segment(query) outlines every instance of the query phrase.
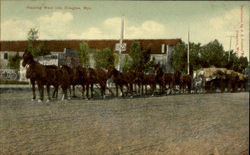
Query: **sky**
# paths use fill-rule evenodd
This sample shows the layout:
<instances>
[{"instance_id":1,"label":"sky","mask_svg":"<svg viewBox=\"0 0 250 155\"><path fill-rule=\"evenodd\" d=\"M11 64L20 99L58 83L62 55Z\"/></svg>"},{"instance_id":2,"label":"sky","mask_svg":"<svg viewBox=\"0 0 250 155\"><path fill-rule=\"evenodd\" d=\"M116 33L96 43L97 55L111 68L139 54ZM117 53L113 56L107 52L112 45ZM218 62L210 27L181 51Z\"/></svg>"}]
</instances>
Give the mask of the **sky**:
<instances>
[{"instance_id":1,"label":"sky","mask_svg":"<svg viewBox=\"0 0 250 155\"><path fill-rule=\"evenodd\" d=\"M73 39L119 39L121 31L121 18L123 15L125 19L124 34L124 39L172 39L179 38L186 42L188 37L188 29L190 33L190 42L200 43L204 45L216 39L222 44L225 50L230 50L230 37L231 35L231 49L237 51L238 46L239 55L243 50L244 56L249 57L249 14L250 2L246 1L207 1L203 2L187 1L102 1L64 0L59 1L57 0L1 0L1 40L27 40L27 33L31 28L35 28L39 29L39 39L44 40L52 40L56 39L60 40Z\"/></svg>"}]
</instances>

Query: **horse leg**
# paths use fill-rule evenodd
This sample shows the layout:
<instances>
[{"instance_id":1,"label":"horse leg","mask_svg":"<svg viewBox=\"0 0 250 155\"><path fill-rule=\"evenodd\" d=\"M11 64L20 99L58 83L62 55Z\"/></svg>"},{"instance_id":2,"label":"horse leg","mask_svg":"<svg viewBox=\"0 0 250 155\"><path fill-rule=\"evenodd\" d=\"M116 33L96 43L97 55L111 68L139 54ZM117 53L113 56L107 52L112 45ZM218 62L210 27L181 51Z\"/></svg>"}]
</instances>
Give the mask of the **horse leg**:
<instances>
[{"instance_id":1,"label":"horse leg","mask_svg":"<svg viewBox=\"0 0 250 155\"><path fill-rule=\"evenodd\" d=\"M73 89L72 87L73 91L73 97L76 97L75 92L75 85L72 85Z\"/></svg>"},{"instance_id":2,"label":"horse leg","mask_svg":"<svg viewBox=\"0 0 250 155\"><path fill-rule=\"evenodd\" d=\"M144 93L143 84L139 85L141 86L141 90L142 94L140 95L144 95Z\"/></svg>"},{"instance_id":3,"label":"horse leg","mask_svg":"<svg viewBox=\"0 0 250 155\"><path fill-rule=\"evenodd\" d=\"M93 87L93 82L91 85L91 98L93 98L93 90L94 92Z\"/></svg>"},{"instance_id":4,"label":"horse leg","mask_svg":"<svg viewBox=\"0 0 250 155\"><path fill-rule=\"evenodd\" d=\"M136 95L137 93L137 91L136 84L132 84L134 85L134 91Z\"/></svg>"},{"instance_id":5,"label":"horse leg","mask_svg":"<svg viewBox=\"0 0 250 155\"><path fill-rule=\"evenodd\" d=\"M70 94L68 95L72 96L71 85L69 87L69 92Z\"/></svg>"},{"instance_id":6,"label":"horse leg","mask_svg":"<svg viewBox=\"0 0 250 155\"><path fill-rule=\"evenodd\" d=\"M151 84L150 88L151 86L151 91L153 97L154 95L154 94L156 86L155 84Z\"/></svg>"},{"instance_id":7,"label":"horse leg","mask_svg":"<svg viewBox=\"0 0 250 155\"><path fill-rule=\"evenodd\" d=\"M106 98L105 94L106 88L106 84L107 83L103 84L102 89L102 98L105 99Z\"/></svg>"},{"instance_id":8,"label":"horse leg","mask_svg":"<svg viewBox=\"0 0 250 155\"><path fill-rule=\"evenodd\" d=\"M85 87L82 83L82 99L86 98L84 96L85 88Z\"/></svg>"},{"instance_id":9,"label":"horse leg","mask_svg":"<svg viewBox=\"0 0 250 155\"><path fill-rule=\"evenodd\" d=\"M66 90L64 86L62 86L63 95L61 100L63 101L66 97L67 99L67 88Z\"/></svg>"},{"instance_id":10,"label":"horse leg","mask_svg":"<svg viewBox=\"0 0 250 155\"><path fill-rule=\"evenodd\" d=\"M56 89L55 93L57 93L55 95L57 96L55 96L57 100L58 96L59 85L56 85Z\"/></svg>"},{"instance_id":11,"label":"horse leg","mask_svg":"<svg viewBox=\"0 0 250 155\"><path fill-rule=\"evenodd\" d=\"M36 98L35 89L35 81L31 80L30 79L32 86L32 90L33 96L32 100L33 102Z\"/></svg>"},{"instance_id":12,"label":"horse leg","mask_svg":"<svg viewBox=\"0 0 250 155\"><path fill-rule=\"evenodd\" d=\"M55 98L56 88L58 86L54 85L54 89L52 94L52 98Z\"/></svg>"},{"instance_id":13,"label":"horse leg","mask_svg":"<svg viewBox=\"0 0 250 155\"><path fill-rule=\"evenodd\" d=\"M123 96L124 98L123 87L122 85L118 85L120 86L120 90L122 94L122 98Z\"/></svg>"},{"instance_id":14,"label":"horse leg","mask_svg":"<svg viewBox=\"0 0 250 155\"><path fill-rule=\"evenodd\" d=\"M43 95L43 89L44 89L42 84L39 83L38 85L40 96L40 100L39 98L38 102L42 102L43 98L44 93Z\"/></svg>"},{"instance_id":15,"label":"horse leg","mask_svg":"<svg viewBox=\"0 0 250 155\"><path fill-rule=\"evenodd\" d=\"M126 86L127 91L126 92L126 96L128 96L129 88L129 84L124 85Z\"/></svg>"},{"instance_id":16,"label":"horse leg","mask_svg":"<svg viewBox=\"0 0 250 155\"><path fill-rule=\"evenodd\" d=\"M50 95L50 85L45 86L47 87L47 95L48 97L47 102L49 102L51 100Z\"/></svg>"},{"instance_id":17,"label":"horse leg","mask_svg":"<svg viewBox=\"0 0 250 155\"><path fill-rule=\"evenodd\" d=\"M133 84L131 82L130 86L131 90L130 88L131 97L133 97Z\"/></svg>"},{"instance_id":18,"label":"horse leg","mask_svg":"<svg viewBox=\"0 0 250 155\"><path fill-rule=\"evenodd\" d=\"M89 98L89 84L87 82L86 87L86 96L88 100Z\"/></svg>"},{"instance_id":19,"label":"horse leg","mask_svg":"<svg viewBox=\"0 0 250 155\"><path fill-rule=\"evenodd\" d=\"M118 95L118 86L119 85L115 84L116 90L116 98Z\"/></svg>"}]
</instances>

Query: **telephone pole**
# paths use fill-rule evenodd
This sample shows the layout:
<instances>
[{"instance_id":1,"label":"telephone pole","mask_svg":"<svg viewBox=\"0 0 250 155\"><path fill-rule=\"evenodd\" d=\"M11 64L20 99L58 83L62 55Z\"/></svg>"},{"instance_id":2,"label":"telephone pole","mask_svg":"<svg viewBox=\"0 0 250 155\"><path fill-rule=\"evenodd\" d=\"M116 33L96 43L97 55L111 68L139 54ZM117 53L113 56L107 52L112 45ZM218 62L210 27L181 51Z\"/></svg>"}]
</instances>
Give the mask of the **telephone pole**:
<instances>
[{"instance_id":1,"label":"telephone pole","mask_svg":"<svg viewBox=\"0 0 250 155\"><path fill-rule=\"evenodd\" d=\"M230 55L231 49L232 37L236 37L234 36L230 35L232 36L228 36L226 37L230 37L230 45L228 55L229 53L228 60L229 62L230 60Z\"/></svg>"},{"instance_id":2,"label":"telephone pole","mask_svg":"<svg viewBox=\"0 0 250 155\"><path fill-rule=\"evenodd\" d=\"M121 30L120 43L119 52L120 58L118 70L121 71L121 67L122 57L122 46L124 31L124 16L122 16L121 23Z\"/></svg>"},{"instance_id":3,"label":"telephone pole","mask_svg":"<svg viewBox=\"0 0 250 155\"><path fill-rule=\"evenodd\" d=\"M190 68L189 55L189 25L188 28L188 43L187 56L187 73L189 76L190 72Z\"/></svg>"}]
</instances>

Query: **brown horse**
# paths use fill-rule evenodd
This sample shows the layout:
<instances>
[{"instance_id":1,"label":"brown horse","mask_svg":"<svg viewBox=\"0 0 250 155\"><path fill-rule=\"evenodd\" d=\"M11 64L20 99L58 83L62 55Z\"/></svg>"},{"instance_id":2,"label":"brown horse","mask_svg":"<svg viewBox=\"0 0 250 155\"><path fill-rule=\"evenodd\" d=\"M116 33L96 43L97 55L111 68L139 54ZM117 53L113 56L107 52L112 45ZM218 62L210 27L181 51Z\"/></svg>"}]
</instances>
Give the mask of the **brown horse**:
<instances>
[{"instance_id":1,"label":"brown horse","mask_svg":"<svg viewBox=\"0 0 250 155\"><path fill-rule=\"evenodd\" d=\"M81 85L82 87L82 98L86 98L84 96L85 88L87 84L87 75L86 77L87 72L87 68L84 68L80 66L73 68L73 77L72 81L73 89L73 97L77 97L75 95L75 86L77 85Z\"/></svg>"},{"instance_id":2,"label":"brown horse","mask_svg":"<svg viewBox=\"0 0 250 155\"><path fill-rule=\"evenodd\" d=\"M179 93L181 93L181 92L184 88L184 84L183 77L182 73L178 71L177 71L175 73L174 71L174 76L173 80L174 78L173 85L174 83L174 88L175 90L178 85L179 87Z\"/></svg>"},{"instance_id":3,"label":"brown horse","mask_svg":"<svg viewBox=\"0 0 250 155\"><path fill-rule=\"evenodd\" d=\"M126 73L122 73L117 70L113 67L108 67L108 72L107 74L110 79L112 77L114 84L115 82L116 92L116 96L118 96L118 88L119 86L121 93L122 91L122 96L124 96L123 90L123 86L125 86L127 88L127 92L126 95L128 95L128 91L130 91L131 96L133 96L133 92L132 88L135 78L135 74L131 72Z\"/></svg>"},{"instance_id":4,"label":"brown horse","mask_svg":"<svg viewBox=\"0 0 250 155\"><path fill-rule=\"evenodd\" d=\"M165 88L167 84L168 86L169 91L170 89L170 95L172 93L174 86L174 75L171 73L165 73L164 76L164 84Z\"/></svg>"},{"instance_id":5,"label":"brown horse","mask_svg":"<svg viewBox=\"0 0 250 155\"><path fill-rule=\"evenodd\" d=\"M147 94L147 87L149 84L150 87L152 97L153 95L154 97L154 93L156 88L156 76L152 74L144 74L142 83L145 87L145 94Z\"/></svg>"},{"instance_id":6,"label":"brown horse","mask_svg":"<svg viewBox=\"0 0 250 155\"><path fill-rule=\"evenodd\" d=\"M156 81L159 85L161 94L163 94L165 92L166 86L167 84L169 88L170 90L170 94L172 89L173 89L173 85L174 77L172 73L164 73L162 69L159 65L155 65L154 68L156 72Z\"/></svg>"},{"instance_id":7,"label":"brown horse","mask_svg":"<svg viewBox=\"0 0 250 155\"><path fill-rule=\"evenodd\" d=\"M160 94L163 94L165 91L165 77L164 79L165 74L162 69L159 65L155 65L154 68L156 72L156 78L155 76L156 80L156 83L159 84L160 90Z\"/></svg>"},{"instance_id":8,"label":"brown horse","mask_svg":"<svg viewBox=\"0 0 250 155\"><path fill-rule=\"evenodd\" d=\"M35 82L37 83L39 92L40 94L40 99L37 101L40 102L43 100L44 92L44 86L47 82L47 73L50 71L46 69L46 67L40 64L35 61L34 60L32 54L26 50L25 51L23 55L23 59L22 66L25 67L26 65L30 65L29 66L26 72L26 77L30 79L32 85L33 97L33 101L36 97L35 92ZM49 92L48 94L48 100L50 99ZM49 88L46 89L49 90Z\"/></svg>"},{"instance_id":9,"label":"brown horse","mask_svg":"<svg viewBox=\"0 0 250 155\"><path fill-rule=\"evenodd\" d=\"M138 93L141 95L143 95L143 83L144 73L142 72L137 72L136 75L134 83L139 86L138 87L139 89L138 88ZM137 89L136 92L137 94Z\"/></svg>"},{"instance_id":10,"label":"brown horse","mask_svg":"<svg viewBox=\"0 0 250 155\"><path fill-rule=\"evenodd\" d=\"M95 70L91 68L87 68L86 71L86 78L87 82L86 86L87 92L87 99L89 95L89 86L90 84L91 92L91 98L93 98L93 85L95 84L99 84L101 91L101 95L104 100L105 96L105 93L107 81L109 79L108 76L107 72L106 72L102 69L97 69Z\"/></svg>"},{"instance_id":11,"label":"brown horse","mask_svg":"<svg viewBox=\"0 0 250 155\"><path fill-rule=\"evenodd\" d=\"M61 86L64 92L64 96L66 95L67 97L67 94L65 94L65 89L67 89L67 84L65 84L65 81L68 81L67 76L65 71L58 68L58 67L50 65L51 66L46 66L42 65L35 61L34 60L32 54L26 50L25 51L23 55L23 60L22 65L24 68L27 64L29 66L26 72L26 77L30 79L32 85L33 99L33 101L36 97L35 92L35 83L37 83L40 96L39 100L37 101L41 102L43 100L44 96L44 85L48 86L47 87L47 91L48 101L51 99L50 96L50 86L53 85L55 90L54 91L54 92L57 91L59 85Z\"/></svg>"},{"instance_id":12,"label":"brown horse","mask_svg":"<svg viewBox=\"0 0 250 155\"><path fill-rule=\"evenodd\" d=\"M183 75L183 88L185 92L186 87L188 89L188 93L191 93L192 85L192 76L190 75Z\"/></svg>"}]
</instances>

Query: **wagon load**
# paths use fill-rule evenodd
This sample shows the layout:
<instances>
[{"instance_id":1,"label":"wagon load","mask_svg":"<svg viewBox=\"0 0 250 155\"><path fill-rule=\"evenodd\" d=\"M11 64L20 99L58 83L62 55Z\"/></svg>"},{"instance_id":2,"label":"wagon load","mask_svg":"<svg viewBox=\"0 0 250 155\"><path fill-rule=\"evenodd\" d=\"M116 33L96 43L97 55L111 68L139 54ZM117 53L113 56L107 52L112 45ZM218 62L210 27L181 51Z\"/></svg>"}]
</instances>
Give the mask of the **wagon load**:
<instances>
[{"instance_id":1,"label":"wagon load","mask_svg":"<svg viewBox=\"0 0 250 155\"><path fill-rule=\"evenodd\" d=\"M223 76L223 74L227 72L227 69L225 68L218 68L212 67L210 68L203 68L196 71L196 73L199 77L200 74L200 76L202 75L205 79L206 81L210 81L214 79L218 76Z\"/></svg>"},{"instance_id":2,"label":"wagon load","mask_svg":"<svg viewBox=\"0 0 250 155\"><path fill-rule=\"evenodd\" d=\"M239 75L239 80L241 81L246 79L248 77L245 75L237 72L238 77Z\"/></svg>"}]
</instances>

